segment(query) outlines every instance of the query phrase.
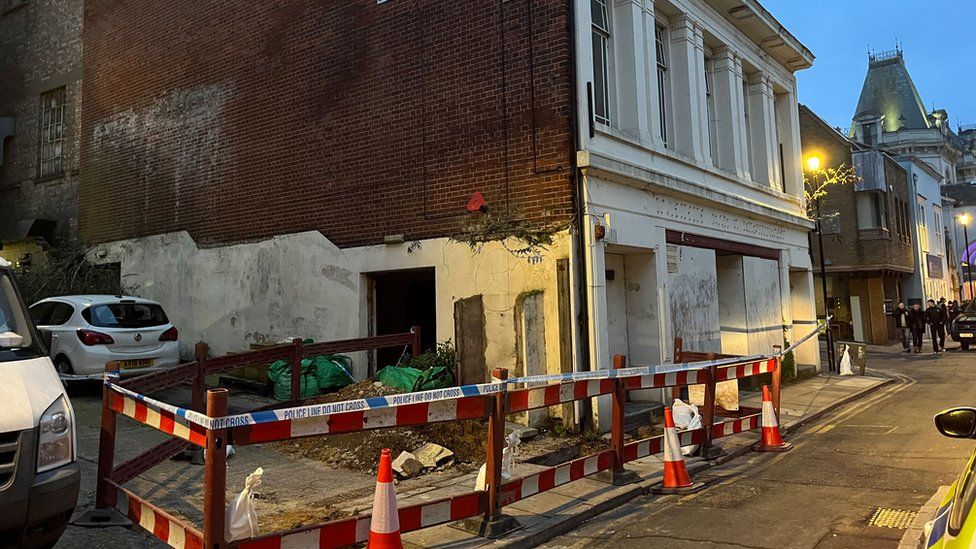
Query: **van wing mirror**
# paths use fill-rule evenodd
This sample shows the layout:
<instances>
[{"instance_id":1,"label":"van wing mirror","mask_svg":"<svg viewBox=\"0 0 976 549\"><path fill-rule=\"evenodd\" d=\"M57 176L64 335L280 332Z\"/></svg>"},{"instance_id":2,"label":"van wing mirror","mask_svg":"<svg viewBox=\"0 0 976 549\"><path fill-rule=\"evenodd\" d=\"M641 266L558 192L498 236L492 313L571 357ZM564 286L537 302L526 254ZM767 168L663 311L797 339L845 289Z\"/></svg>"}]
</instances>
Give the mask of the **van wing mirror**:
<instances>
[{"instance_id":1,"label":"van wing mirror","mask_svg":"<svg viewBox=\"0 0 976 549\"><path fill-rule=\"evenodd\" d=\"M22 346L23 342L23 337L15 332L8 331L0 333L0 348L18 348Z\"/></svg>"},{"instance_id":2,"label":"van wing mirror","mask_svg":"<svg viewBox=\"0 0 976 549\"><path fill-rule=\"evenodd\" d=\"M934 418L936 426L940 433L947 437L958 438L976 438L976 408L966 407L958 407L940 411Z\"/></svg>"}]
</instances>

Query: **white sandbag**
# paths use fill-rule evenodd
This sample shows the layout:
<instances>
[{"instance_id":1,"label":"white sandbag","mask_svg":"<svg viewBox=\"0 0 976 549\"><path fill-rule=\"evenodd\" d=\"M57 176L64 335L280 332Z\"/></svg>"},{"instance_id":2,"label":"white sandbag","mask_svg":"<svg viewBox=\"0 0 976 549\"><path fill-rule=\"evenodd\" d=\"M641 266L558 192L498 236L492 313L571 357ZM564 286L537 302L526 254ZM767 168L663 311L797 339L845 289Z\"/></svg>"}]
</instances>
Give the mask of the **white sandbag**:
<instances>
[{"instance_id":1,"label":"white sandbag","mask_svg":"<svg viewBox=\"0 0 976 549\"><path fill-rule=\"evenodd\" d=\"M843 354L840 363L840 376L848 376L855 375L852 369L851 364L851 359L849 351L849 346L845 345Z\"/></svg>"},{"instance_id":2,"label":"white sandbag","mask_svg":"<svg viewBox=\"0 0 976 549\"><path fill-rule=\"evenodd\" d=\"M244 488L236 498L227 505L225 516L225 534L228 541L254 537L259 534L257 514L253 502L254 489L261 484L261 478L263 474L263 469L259 467L246 478Z\"/></svg>"},{"instance_id":3,"label":"white sandbag","mask_svg":"<svg viewBox=\"0 0 976 549\"><path fill-rule=\"evenodd\" d=\"M677 430L692 430L702 428L701 416L696 405L691 404L687 404L679 399L675 399L671 406L673 419ZM682 447L682 454L687 456L697 451L699 444L694 444Z\"/></svg>"},{"instance_id":4,"label":"white sandbag","mask_svg":"<svg viewBox=\"0 0 976 549\"><path fill-rule=\"evenodd\" d=\"M503 450L502 455L502 482L511 479L514 468L514 462L513 457L518 455L518 447L521 441L518 433L513 431L506 439L507 445ZM482 491L486 489L486 463L480 467L476 482L475 490Z\"/></svg>"}]
</instances>

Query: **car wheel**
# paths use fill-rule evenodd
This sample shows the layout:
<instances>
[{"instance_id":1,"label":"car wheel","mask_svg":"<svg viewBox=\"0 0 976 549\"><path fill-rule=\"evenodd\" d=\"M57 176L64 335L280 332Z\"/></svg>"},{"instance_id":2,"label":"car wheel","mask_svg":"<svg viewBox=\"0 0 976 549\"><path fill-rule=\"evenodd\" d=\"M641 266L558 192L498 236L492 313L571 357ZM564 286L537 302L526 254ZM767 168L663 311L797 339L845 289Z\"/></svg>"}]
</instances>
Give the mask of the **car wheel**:
<instances>
[{"instance_id":1,"label":"car wheel","mask_svg":"<svg viewBox=\"0 0 976 549\"><path fill-rule=\"evenodd\" d=\"M54 364L55 368L58 374L67 374L69 375L73 373L73 370L69 359L62 355L60 355L55 359Z\"/></svg>"},{"instance_id":2,"label":"car wheel","mask_svg":"<svg viewBox=\"0 0 976 549\"><path fill-rule=\"evenodd\" d=\"M969 342L964 341L959 343L962 350L968 350L969 348Z\"/></svg>"}]
</instances>

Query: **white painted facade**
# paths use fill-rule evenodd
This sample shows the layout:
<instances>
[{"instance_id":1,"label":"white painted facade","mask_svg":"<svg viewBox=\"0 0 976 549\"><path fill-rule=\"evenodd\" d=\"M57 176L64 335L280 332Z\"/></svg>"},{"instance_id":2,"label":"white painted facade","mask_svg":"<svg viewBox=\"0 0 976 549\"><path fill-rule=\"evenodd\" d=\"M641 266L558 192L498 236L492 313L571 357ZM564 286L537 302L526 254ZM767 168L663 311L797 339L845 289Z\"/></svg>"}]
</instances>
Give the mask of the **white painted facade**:
<instances>
[{"instance_id":1,"label":"white painted facade","mask_svg":"<svg viewBox=\"0 0 976 549\"><path fill-rule=\"evenodd\" d=\"M626 354L633 365L671 361L673 337L681 336L689 349L743 354L762 353L815 327L808 235L811 225L804 214L795 70L809 66L813 57L756 2L737 3L697 0L594 0L576 3L578 96L597 100L578 104L582 141L577 164L582 169L586 220L585 243L590 309L590 359L595 368L608 368L611 354ZM720 254L714 250L668 242L667 230L774 250L776 259ZM797 363L819 366L816 340L798 349ZM593 230L597 224L606 227L606 237L598 241ZM610 100L599 104L605 92Z\"/></svg>"},{"instance_id":2,"label":"white painted facade","mask_svg":"<svg viewBox=\"0 0 976 549\"><path fill-rule=\"evenodd\" d=\"M946 250L946 228L951 225L952 212L943 205L941 189L943 176L933 168L927 160L909 155L901 155L894 158L907 171L910 189L910 204L912 212L915 270L914 275L904 281L901 293L909 299L933 300L937 301L941 298L952 299L957 293L952 284ZM952 237L951 230L947 236Z\"/></svg>"}]
</instances>

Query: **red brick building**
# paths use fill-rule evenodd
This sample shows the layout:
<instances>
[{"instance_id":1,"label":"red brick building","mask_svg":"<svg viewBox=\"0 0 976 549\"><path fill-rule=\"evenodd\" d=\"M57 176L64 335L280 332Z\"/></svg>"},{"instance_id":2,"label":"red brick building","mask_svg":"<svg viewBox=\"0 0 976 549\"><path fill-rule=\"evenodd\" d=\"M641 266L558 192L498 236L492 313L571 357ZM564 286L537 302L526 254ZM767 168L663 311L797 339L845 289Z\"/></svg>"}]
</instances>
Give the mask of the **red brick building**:
<instances>
[{"instance_id":1,"label":"red brick building","mask_svg":"<svg viewBox=\"0 0 976 549\"><path fill-rule=\"evenodd\" d=\"M493 210L517 210L522 217L568 221L573 207L570 181L572 152L570 39L565 1L453 3L357 0L341 2L257 2L242 6L226 2L91 3L85 13L85 101L82 148L84 183L80 201L82 233L92 243L186 230L198 244L220 245L309 230L318 231L341 248L382 243L384 235L403 234L408 241L444 236L455 230L470 194L479 190Z\"/></svg>"},{"instance_id":2,"label":"red brick building","mask_svg":"<svg viewBox=\"0 0 976 549\"><path fill-rule=\"evenodd\" d=\"M425 345L473 333L475 363L505 365L541 372L572 366L569 346L560 346L557 319L569 314L570 302L556 300L557 284L568 294L569 227L574 216L574 108L569 4L564 0L473 2L352 0L341 2L166 2L94 2L86 5L80 224L98 262L120 262L124 286L131 292L161 300L185 335L185 346L204 338L217 353L293 336L330 339L404 331L414 324L422 325ZM465 206L475 192L482 193L491 215L529 227L544 225L559 231L548 250L513 255L497 242L476 250L447 238L474 216ZM356 370L361 376L398 357L357 358ZM455 300L468 302L470 313L455 310ZM560 352L546 353L545 335ZM549 333L525 335L537 324Z\"/></svg>"}]
</instances>

